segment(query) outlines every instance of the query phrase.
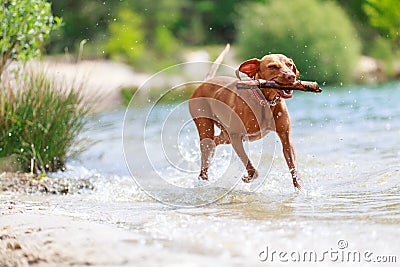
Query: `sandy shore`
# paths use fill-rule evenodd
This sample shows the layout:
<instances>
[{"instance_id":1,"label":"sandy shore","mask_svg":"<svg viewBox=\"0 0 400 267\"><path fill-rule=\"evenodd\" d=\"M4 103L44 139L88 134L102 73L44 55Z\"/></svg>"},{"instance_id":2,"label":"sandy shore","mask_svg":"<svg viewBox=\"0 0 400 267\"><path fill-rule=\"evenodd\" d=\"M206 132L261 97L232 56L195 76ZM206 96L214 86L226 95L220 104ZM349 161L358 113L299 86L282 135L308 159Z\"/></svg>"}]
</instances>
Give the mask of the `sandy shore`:
<instances>
[{"instance_id":1,"label":"sandy shore","mask_svg":"<svg viewBox=\"0 0 400 267\"><path fill-rule=\"evenodd\" d=\"M33 197L28 195L17 196L0 194L0 267L24 267L28 266L41 267L86 266L112 267L127 266L161 266L170 267L189 266L193 267L200 266L208 266L210 262L209 256L193 253L182 253L180 249L164 247L156 242L152 242L144 233L134 229L128 229L123 224L89 220L76 215L61 213L56 211L46 203L46 195ZM215 259L216 264L222 260ZM228 266L223 264L219 266Z\"/></svg>"},{"instance_id":2,"label":"sandy shore","mask_svg":"<svg viewBox=\"0 0 400 267\"><path fill-rule=\"evenodd\" d=\"M0 266L121 266L132 266L137 259L138 254L131 251L137 251L140 246L140 237L129 231L113 226L79 220L66 216L47 214L45 212L37 210L23 210L13 211L12 204L9 203L9 207L1 210L2 216L0 223Z\"/></svg>"},{"instance_id":3,"label":"sandy shore","mask_svg":"<svg viewBox=\"0 0 400 267\"><path fill-rule=\"evenodd\" d=\"M93 186L88 181L80 179L38 178L28 174L2 173L0 177L1 190L0 195L0 267L39 266L129 266L137 259L131 252L140 247L141 237L116 225L98 223L74 216L56 213L47 201L50 196L61 201L62 197L60 194L71 194L78 193L82 190L92 190ZM67 191L59 190L63 188Z\"/></svg>"}]
</instances>

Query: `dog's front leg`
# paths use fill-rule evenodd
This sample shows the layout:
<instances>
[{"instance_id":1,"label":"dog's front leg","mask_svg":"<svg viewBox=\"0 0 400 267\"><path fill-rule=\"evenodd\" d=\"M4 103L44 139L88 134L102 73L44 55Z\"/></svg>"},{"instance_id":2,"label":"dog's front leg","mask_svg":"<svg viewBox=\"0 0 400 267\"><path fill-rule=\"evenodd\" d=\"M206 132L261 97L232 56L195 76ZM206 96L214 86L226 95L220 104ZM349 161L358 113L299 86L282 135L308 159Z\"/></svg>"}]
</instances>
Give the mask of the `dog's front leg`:
<instances>
[{"instance_id":1,"label":"dog's front leg","mask_svg":"<svg viewBox=\"0 0 400 267\"><path fill-rule=\"evenodd\" d=\"M301 190L303 184L298 172L296 165L296 161L295 150L292 142L291 142L289 130L287 130L282 132L278 132L278 137L279 135L282 144L284 157L292 177L294 187L300 190Z\"/></svg>"}]
</instances>

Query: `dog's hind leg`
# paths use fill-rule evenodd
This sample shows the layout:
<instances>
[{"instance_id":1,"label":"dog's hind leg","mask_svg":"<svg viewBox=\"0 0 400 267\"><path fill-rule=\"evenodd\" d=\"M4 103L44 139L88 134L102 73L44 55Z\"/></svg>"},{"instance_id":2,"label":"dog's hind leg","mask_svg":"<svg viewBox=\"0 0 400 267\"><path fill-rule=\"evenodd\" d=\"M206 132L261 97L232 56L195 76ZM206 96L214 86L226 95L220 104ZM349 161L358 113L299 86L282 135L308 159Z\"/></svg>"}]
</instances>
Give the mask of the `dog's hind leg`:
<instances>
[{"instance_id":1,"label":"dog's hind leg","mask_svg":"<svg viewBox=\"0 0 400 267\"><path fill-rule=\"evenodd\" d=\"M216 146L214 142L214 121L210 118L198 117L200 118L194 118L195 123L199 134L200 140L201 162L201 169L199 179L208 180L208 170L211 158L214 152Z\"/></svg>"},{"instance_id":2,"label":"dog's hind leg","mask_svg":"<svg viewBox=\"0 0 400 267\"><path fill-rule=\"evenodd\" d=\"M214 142L216 146L220 145L221 144L229 144L231 143L229 135L227 131L220 123L216 122L215 124L221 131L219 135L214 136Z\"/></svg>"},{"instance_id":3,"label":"dog's hind leg","mask_svg":"<svg viewBox=\"0 0 400 267\"><path fill-rule=\"evenodd\" d=\"M245 151L243 144L242 136L237 134L235 134L230 136L231 138L231 142L234 149L245 166L247 171L248 175L242 178L243 182L248 183L252 181L253 179L257 178L258 174L257 170L255 168L252 164Z\"/></svg>"}]
</instances>

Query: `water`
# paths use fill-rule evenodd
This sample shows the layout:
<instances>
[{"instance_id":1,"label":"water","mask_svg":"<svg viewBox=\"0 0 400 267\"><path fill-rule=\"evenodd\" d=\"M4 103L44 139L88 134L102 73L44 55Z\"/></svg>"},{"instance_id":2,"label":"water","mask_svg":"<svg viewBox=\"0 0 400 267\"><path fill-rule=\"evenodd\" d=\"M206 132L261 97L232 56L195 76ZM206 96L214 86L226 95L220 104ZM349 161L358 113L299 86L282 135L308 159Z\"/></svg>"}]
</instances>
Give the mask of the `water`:
<instances>
[{"instance_id":1,"label":"water","mask_svg":"<svg viewBox=\"0 0 400 267\"><path fill-rule=\"evenodd\" d=\"M75 161L70 163L70 170L60 175L90 177L97 188L95 192L79 195L49 198L56 212L65 213L89 220L117 224L139 234L147 248L142 257L138 258L138 265L193 266L215 265L220 266L286 266L295 262L299 266L308 266L310 261L299 256L309 252L322 266L335 265L339 262L349 266L376 266L382 260L400 261L399 225L400 221L400 145L399 141L400 125L400 83L390 83L381 86L360 87L326 88L322 94L295 93L295 97L287 102L292 120L292 137L296 150L298 165L305 187L304 193L295 192L281 152L281 147L274 134L269 135L266 142L261 144L265 154L260 155L256 147L252 153L255 160L260 162L259 171L267 178L255 187L245 186L240 182L241 168L228 148L218 150L211 175L217 176L224 167L224 162L233 162L228 184L217 184L212 179L210 187L202 191L194 178L198 170L198 155L195 134L183 111L175 112L174 118L168 120L166 131L177 132L179 137L171 139L164 135L164 147L160 147L159 136L167 110L174 110L175 106L154 109L146 129L147 136L143 136L142 126L146 115L146 108L129 109L125 124L125 148L121 139L125 109L93 116L84 137L97 141ZM193 207L169 206L155 200L145 192L133 181L123 155L124 148L132 172L141 186L148 180L157 196L166 202L182 204L193 203ZM147 140L147 153L153 161L154 173L149 170L149 163L143 158L142 150L134 145ZM167 166L163 151L166 147L169 159L190 171L183 174ZM354 252L361 257L347 263L344 254ZM173 152L190 160L178 162ZM177 186L185 188L185 192L174 190ZM166 180L165 184L159 184L160 176Z\"/></svg>"}]
</instances>

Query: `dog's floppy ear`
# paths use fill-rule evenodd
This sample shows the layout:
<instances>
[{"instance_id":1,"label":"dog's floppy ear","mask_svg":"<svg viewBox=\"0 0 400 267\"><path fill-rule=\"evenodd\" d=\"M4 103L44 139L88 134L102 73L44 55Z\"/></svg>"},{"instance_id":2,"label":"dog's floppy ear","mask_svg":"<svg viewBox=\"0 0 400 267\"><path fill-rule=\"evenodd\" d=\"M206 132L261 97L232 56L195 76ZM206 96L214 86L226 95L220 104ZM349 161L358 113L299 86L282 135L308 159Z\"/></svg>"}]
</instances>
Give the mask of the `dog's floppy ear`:
<instances>
[{"instance_id":1,"label":"dog's floppy ear","mask_svg":"<svg viewBox=\"0 0 400 267\"><path fill-rule=\"evenodd\" d=\"M260 60L256 58L253 58L242 63L239 68L238 71L244 73L251 78L254 79L256 74L259 70L260 64Z\"/></svg>"}]
</instances>

